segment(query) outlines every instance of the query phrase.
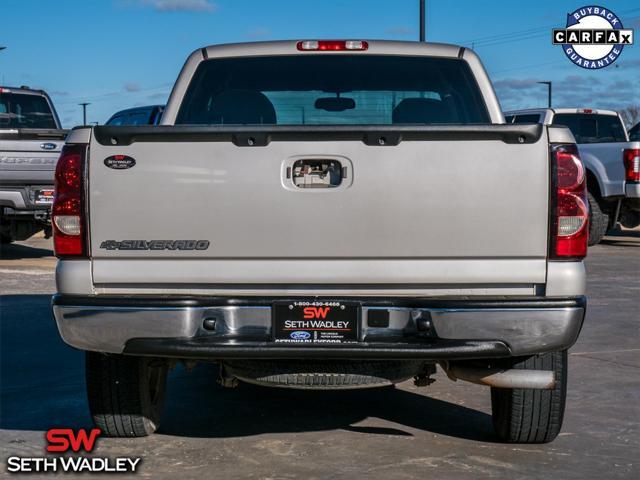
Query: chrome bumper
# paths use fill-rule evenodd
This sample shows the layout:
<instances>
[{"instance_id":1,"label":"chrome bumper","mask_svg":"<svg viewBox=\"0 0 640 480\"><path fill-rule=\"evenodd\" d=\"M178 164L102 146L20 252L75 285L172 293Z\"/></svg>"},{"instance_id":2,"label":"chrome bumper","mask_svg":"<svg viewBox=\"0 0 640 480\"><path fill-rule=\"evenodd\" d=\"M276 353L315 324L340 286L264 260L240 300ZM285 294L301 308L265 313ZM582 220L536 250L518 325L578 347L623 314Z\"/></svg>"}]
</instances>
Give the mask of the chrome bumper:
<instances>
[{"instance_id":1,"label":"chrome bumper","mask_svg":"<svg viewBox=\"0 0 640 480\"><path fill-rule=\"evenodd\" d=\"M26 209L27 207L25 201L21 192L16 190L10 191L0 190L0 206L7 206L16 209Z\"/></svg>"},{"instance_id":2,"label":"chrome bumper","mask_svg":"<svg viewBox=\"0 0 640 480\"><path fill-rule=\"evenodd\" d=\"M574 344L580 331L585 313L584 299L542 302L485 301L431 302L418 306L368 305L363 301L361 323L360 343L349 349L338 346L335 351L349 352L349 357L376 358L376 351L386 358L394 356L393 349L398 350L402 358L432 356L447 346L468 347L465 354L468 358L474 358L473 348L479 348L475 358L530 354L565 349ZM194 356L215 358L253 356L254 352L273 358L295 351L295 347L283 347L271 342L272 311L270 305L202 305L196 301L176 303L127 299L108 305L109 299L74 304L63 297L54 297L53 310L60 334L66 343L78 349L115 353L149 354L173 356ZM373 309L389 311L389 326L382 328L368 326L368 313ZM429 332L420 331L418 327L425 319L429 319ZM204 320L215 320L215 329L204 329ZM326 352L333 348L309 346L307 350ZM502 346L491 353L490 344Z\"/></svg>"},{"instance_id":3,"label":"chrome bumper","mask_svg":"<svg viewBox=\"0 0 640 480\"><path fill-rule=\"evenodd\" d=\"M640 183L626 183L625 188L625 196L626 198L635 199L640 199Z\"/></svg>"}]
</instances>

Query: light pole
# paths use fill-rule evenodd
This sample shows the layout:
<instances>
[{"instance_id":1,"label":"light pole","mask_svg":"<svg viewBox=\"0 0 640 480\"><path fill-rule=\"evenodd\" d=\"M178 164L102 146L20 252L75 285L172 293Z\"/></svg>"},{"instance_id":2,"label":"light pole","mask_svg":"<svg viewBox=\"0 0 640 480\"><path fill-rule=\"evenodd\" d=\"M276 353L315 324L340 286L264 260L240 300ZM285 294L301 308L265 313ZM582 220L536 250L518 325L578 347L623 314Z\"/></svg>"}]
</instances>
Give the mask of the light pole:
<instances>
[{"instance_id":1,"label":"light pole","mask_svg":"<svg viewBox=\"0 0 640 480\"><path fill-rule=\"evenodd\" d=\"M91 104L87 102L82 102L84 103L79 103L78 105L82 106L83 110L83 125L87 125L86 118L86 107Z\"/></svg>"},{"instance_id":2,"label":"light pole","mask_svg":"<svg viewBox=\"0 0 640 480\"><path fill-rule=\"evenodd\" d=\"M420 31L419 36L420 42L425 42L425 0L420 0Z\"/></svg>"},{"instance_id":3,"label":"light pole","mask_svg":"<svg viewBox=\"0 0 640 480\"><path fill-rule=\"evenodd\" d=\"M543 84L547 85L548 89L548 108L551 108L552 106L552 82L550 81L540 81L536 82L539 84Z\"/></svg>"},{"instance_id":4,"label":"light pole","mask_svg":"<svg viewBox=\"0 0 640 480\"><path fill-rule=\"evenodd\" d=\"M0 85L4 84L4 74L2 74L1 81ZM0 46L0 51L1 51L7 48L6 46Z\"/></svg>"}]
</instances>

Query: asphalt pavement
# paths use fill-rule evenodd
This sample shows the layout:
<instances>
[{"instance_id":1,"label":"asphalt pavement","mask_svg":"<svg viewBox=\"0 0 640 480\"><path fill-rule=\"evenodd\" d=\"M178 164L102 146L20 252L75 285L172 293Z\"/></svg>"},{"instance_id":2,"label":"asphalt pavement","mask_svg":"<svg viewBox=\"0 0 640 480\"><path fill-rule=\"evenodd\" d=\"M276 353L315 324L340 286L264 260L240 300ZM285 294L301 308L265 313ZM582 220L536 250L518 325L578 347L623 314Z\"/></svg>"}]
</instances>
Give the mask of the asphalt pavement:
<instances>
[{"instance_id":1,"label":"asphalt pavement","mask_svg":"<svg viewBox=\"0 0 640 480\"><path fill-rule=\"evenodd\" d=\"M159 433L144 439L99 439L95 455L109 457L143 457L138 475L153 478L246 478L419 479L538 478L569 479L640 479L640 230L610 235L601 244L590 249L588 259L588 314L579 341L570 351L568 404L562 433L554 442L544 445L513 445L497 443L491 428L489 388L462 382L451 382L439 371L430 387L416 387L409 381L392 388L335 392L308 392L241 385L234 389L224 389L216 383L216 368L201 364L191 371L179 367L169 375L168 400ZM2 248L0 256L0 477L9 477L5 463L9 456L43 456L46 430L53 427L91 428L85 395L83 353L66 346L59 338L50 310L50 295L55 291L51 242L41 237Z\"/></svg>"}]
</instances>

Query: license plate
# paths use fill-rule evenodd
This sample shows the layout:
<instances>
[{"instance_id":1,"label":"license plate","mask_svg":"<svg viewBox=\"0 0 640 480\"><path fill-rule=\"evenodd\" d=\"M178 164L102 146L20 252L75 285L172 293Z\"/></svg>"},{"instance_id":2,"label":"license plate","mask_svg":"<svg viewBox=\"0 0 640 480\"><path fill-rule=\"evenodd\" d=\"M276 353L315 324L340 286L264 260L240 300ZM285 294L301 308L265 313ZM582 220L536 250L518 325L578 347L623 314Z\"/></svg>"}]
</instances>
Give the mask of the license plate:
<instances>
[{"instance_id":1,"label":"license plate","mask_svg":"<svg viewBox=\"0 0 640 480\"><path fill-rule=\"evenodd\" d=\"M273 338L274 342L295 344L306 343L354 343L358 341L359 335L359 328L360 306L356 304L333 301L293 301L289 302L278 302L273 305Z\"/></svg>"},{"instance_id":2,"label":"license plate","mask_svg":"<svg viewBox=\"0 0 640 480\"><path fill-rule=\"evenodd\" d=\"M41 190L36 190L35 195L34 203L37 205L50 205L53 203L54 193L54 189L43 189Z\"/></svg>"}]
</instances>

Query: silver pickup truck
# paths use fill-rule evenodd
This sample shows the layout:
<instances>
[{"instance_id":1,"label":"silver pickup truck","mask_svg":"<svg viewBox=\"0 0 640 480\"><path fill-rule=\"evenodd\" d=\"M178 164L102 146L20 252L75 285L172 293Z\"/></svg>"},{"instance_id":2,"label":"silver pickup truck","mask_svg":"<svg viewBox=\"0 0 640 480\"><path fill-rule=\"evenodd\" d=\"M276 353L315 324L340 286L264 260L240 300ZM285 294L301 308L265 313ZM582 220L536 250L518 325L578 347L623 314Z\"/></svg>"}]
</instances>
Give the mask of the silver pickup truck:
<instances>
[{"instance_id":1,"label":"silver pickup truck","mask_svg":"<svg viewBox=\"0 0 640 480\"><path fill-rule=\"evenodd\" d=\"M574 108L550 109L546 108L505 112L506 122L515 124L536 123L567 126L572 132L576 140L581 157L587 171L588 198L590 209L589 245L594 245L600 242L604 235L619 222L625 227L632 228L640 225L640 141L629 139L622 120L616 111L585 108Z\"/></svg>"},{"instance_id":2,"label":"silver pickup truck","mask_svg":"<svg viewBox=\"0 0 640 480\"><path fill-rule=\"evenodd\" d=\"M44 91L29 89L25 87L16 88L0 87L0 243L8 243L15 240L24 240L43 229L48 236L50 229L50 211L54 195L53 181L54 171L67 131L61 129L60 123L50 98Z\"/></svg>"},{"instance_id":3,"label":"silver pickup truck","mask_svg":"<svg viewBox=\"0 0 640 480\"><path fill-rule=\"evenodd\" d=\"M176 362L217 362L222 385L234 386L239 380L262 385L311 389L334 389L385 386L413 378L417 385L428 385L438 363L449 377L490 386L496 436L507 442L535 443L552 441L561 429L567 388L567 352L580 332L586 308L584 258L587 248L586 176L571 133L566 127L506 125L491 83L476 54L458 46L411 42L310 40L226 45L198 49L188 58L173 89L160 126L77 128L71 132L58 163L53 214L57 290L52 307L62 339L85 352L88 398L95 423L107 436L145 436L158 428L168 369Z\"/></svg>"}]
</instances>

